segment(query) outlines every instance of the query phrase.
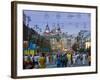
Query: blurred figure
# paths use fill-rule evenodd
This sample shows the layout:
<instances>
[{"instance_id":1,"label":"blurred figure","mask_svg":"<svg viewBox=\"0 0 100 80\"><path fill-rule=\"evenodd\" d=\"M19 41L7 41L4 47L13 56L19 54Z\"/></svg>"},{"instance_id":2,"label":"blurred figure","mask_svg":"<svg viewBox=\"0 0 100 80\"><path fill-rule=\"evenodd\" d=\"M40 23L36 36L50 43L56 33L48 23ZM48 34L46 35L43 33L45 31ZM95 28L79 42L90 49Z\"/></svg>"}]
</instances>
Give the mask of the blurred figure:
<instances>
[{"instance_id":1,"label":"blurred figure","mask_svg":"<svg viewBox=\"0 0 100 80\"><path fill-rule=\"evenodd\" d=\"M68 61L66 55L66 53L63 53L61 59L62 68L63 67L67 67L67 63Z\"/></svg>"},{"instance_id":2,"label":"blurred figure","mask_svg":"<svg viewBox=\"0 0 100 80\"><path fill-rule=\"evenodd\" d=\"M35 68L39 68L39 62L38 61L40 56L37 54L34 55L34 56Z\"/></svg>"},{"instance_id":3,"label":"blurred figure","mask_svg":"<svg viewBox=\"0 0 100 80\"><path fill-rule=\"evenodd\" d=\"M73 61L73 65L74 63L75 65L77 57L75 53L75 51L72 57Z\"/></svg>"},{"instance_id":4,"label":"blurred figure","mask_svg":"<svg viewBox=\"0 0 100 80\"><path fill-rule=\"evenodd\" d=\"M27 57L27 61L25 69L32 69L33 67L33 61L32 63L33 59L32 61L32 55L28 55Z\"/></svg>"},{"instance_id":5,"label":"blurred figure","mask_svg":"<svg viewBox=\"0 0 100 80\"><path fill-rule=\"evenodd\" d=\"M54 65L56 62L56 55L55 54L53 55Z\"/></svg>"},{"instance_id":6,"label":"blurred figure","mask_svg":"<svg viewBox=\"0 0 100 80\"><path fill-rule=\"evenodd\" d=\"M23 61L23 69L25 69L28 63L28 56L24 54Z\"/></svg>"},{"instance_id":7,"label":"blurred figure","mask_svg":"<svg viewBox=\"0 0 100 80\"><path fill-rule=\"evenodd\" d=\"M72 56L70 52L67 53L68 65L71 66L71 62Z\"/></svg>"},{"instance_id":8,"label":"blurred figure","mask_svg":"<svg viewBox=\"0 0 100 80\"><path fill-rule=\"evenodd\" d=\"M88 52L88 63L90 67L91 64L91 47Z\"/></svg>"},{"instance_id":9,"label":"blurred figure","mask_svg":"<svg viewBox=\"0 0 100 80\"><path fill-rule=\"evenodd\" d=\"M49 55L46 55L46 63L48 66L49 62Z\"/></svg>"},{"instance_id":10,"label":"blurred figure","mask_svg":"<svg viewBox=\"0 0 100 80\"><path fill-rule=\"evenodd\" d=\"M57 55L57 60L56 61L57 67L61 67L61 60L60 55Z\"/></svg>"},{"instance_id":11,"label":"blurred figure","mask_svg":"<svg viewBox=\"0 0 100 80\"><path fill-rule=\"evenodd\" d=\"M83 57L82 63L85 64L86 60L86 54L84 52L82 57Z\"/></svg>"},{"instance_id":12,"label":"blurred figure","mask_svg":"<svg viewBox=\"0 0 100 80\"><path fill-rule=\"evenodd\" d=\"M39 59L39 68L45 68L46 66L46 60L45 53L41 53L41 55Z\"/></svg>"},{"instance_id":13,"label":"blurred figure","mask_svg":"<svg viewBox=\"0 0 100 80\"><path fill-rule=\"evenodd\" d=\"M80 54L78 51L74 54L76 54L76 63L79 64L80 57L79 53Z\"/></svg>"}]
</instances>

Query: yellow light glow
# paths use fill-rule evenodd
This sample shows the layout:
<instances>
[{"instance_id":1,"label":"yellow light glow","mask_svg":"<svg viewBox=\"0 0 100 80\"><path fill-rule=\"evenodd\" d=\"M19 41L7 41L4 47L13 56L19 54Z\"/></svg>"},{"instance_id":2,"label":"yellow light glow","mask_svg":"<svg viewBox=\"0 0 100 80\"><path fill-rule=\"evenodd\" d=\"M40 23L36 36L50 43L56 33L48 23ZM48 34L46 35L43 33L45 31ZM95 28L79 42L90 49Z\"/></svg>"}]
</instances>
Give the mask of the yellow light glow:
<instances>
[{"instance_id":1,"label":"yellow light glow","mask_svg":"<svg viewBox=\"0 0 100 80\"><path fill-rule=\"evenodd\" d=\"M86 42L85 45L86 48L88 48L92 45L91 44L90 42Z\"/></svg>"}]
</instances>

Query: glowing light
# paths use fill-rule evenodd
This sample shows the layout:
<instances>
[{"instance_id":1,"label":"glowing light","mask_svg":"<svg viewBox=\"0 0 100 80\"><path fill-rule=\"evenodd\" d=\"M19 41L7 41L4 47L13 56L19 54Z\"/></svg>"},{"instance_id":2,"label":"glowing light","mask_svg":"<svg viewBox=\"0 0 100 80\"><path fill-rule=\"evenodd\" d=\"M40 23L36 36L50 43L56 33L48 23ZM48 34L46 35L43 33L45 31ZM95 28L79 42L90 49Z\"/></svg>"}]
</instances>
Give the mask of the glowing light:
<instances>
[{"instance_id":1,"label":"glowing light","mask_svg":"<svg viewBox=\"0 0 100 80\"><path fill-rule=\"evenodd\" d=\"M90 42L86 42L85 45L86 48L88 48L92 45L91 44Z\"/></svg>"}]
</instances>

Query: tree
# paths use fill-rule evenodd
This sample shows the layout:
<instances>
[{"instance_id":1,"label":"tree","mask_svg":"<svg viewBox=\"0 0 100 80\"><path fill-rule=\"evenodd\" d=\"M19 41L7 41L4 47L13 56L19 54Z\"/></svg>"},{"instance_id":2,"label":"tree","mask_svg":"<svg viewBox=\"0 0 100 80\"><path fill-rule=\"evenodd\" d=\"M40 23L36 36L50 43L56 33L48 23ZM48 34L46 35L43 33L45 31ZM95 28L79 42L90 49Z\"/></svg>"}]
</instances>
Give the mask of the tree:
<instances>
[{"instance_id":1,"label":"tree","mask_svg":"<svg viewBox=\"0 0 100 80\"><path fill-rule=\"evenodd\" d=\"M85 49L84 48L80 48L79 51L80 53L85 51Z\"/></svg>"},{"instance_id":2,"label":"tree","mask_svg":"<svg viewBox=\"0 0 100 80\"><path fill-rule=\"evenodd\" d=\"M73 50L76 51L77 51L77 50L79 47L78 43L74 43L72 47Z\"/></svg>"}]
</instances>

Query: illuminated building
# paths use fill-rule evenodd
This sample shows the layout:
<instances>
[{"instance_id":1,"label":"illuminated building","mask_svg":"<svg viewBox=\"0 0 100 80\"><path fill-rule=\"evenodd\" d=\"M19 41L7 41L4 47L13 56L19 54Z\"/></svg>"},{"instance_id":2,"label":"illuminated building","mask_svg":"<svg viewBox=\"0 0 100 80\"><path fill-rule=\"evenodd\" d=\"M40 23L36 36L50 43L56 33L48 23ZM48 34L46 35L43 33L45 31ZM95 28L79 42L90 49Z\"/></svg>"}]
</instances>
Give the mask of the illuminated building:
<instances>
[{"instance_id":1,"label":"illuminated building","mask_svg":"<svg viewBox=\"0 0 100 80\"><path fill-rule=\"evenodd\" d=\"M60 51L66 50L71 48L75 41L73 36L71 35L66 34L68 33L62 33L62 32L59 26L55 27L53 27L53 28L50 32L50 29L48 25L47 24L44 32L44 36L50 40L50 43L52 50L57 51L58 50L62 50Z\"/></svg>"}]
</instances>

